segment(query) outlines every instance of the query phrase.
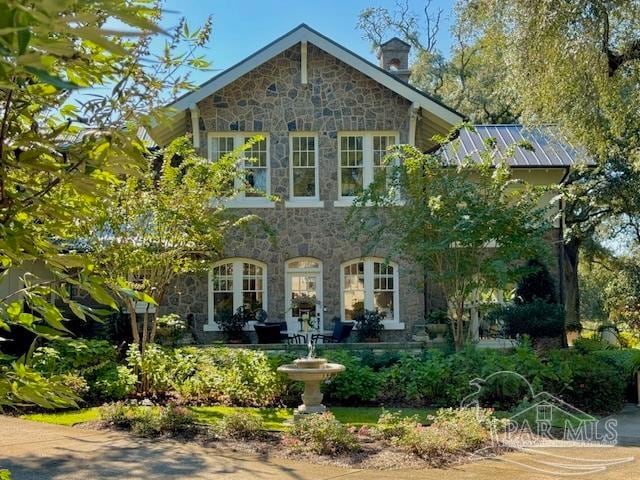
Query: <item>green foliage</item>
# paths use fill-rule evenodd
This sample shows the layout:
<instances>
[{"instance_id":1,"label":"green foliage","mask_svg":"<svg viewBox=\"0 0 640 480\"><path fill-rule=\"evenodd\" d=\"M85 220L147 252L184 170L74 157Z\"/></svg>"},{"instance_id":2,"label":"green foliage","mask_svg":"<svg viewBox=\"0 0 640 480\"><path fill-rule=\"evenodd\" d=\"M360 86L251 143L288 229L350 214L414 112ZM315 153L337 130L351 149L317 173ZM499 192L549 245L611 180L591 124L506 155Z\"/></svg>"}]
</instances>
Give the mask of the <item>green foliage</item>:
<instances>
[{"instance_id":1,"label":"green foliage","mask_svg":"<svg viewBox=\"0 0 640 480\"><path fill-rule=\"evenodd\" d=\"M220 436L243 440L259 438L263 432L264 426L263 419L259 416L251 413L241 412L237 412L226 416L218 423L216 431Z\"/></svg>"},{"instance_id":2,"label":"green foliage","mask_svg":"<svg viewBox=\"0 0 640 480\"><path fill-rule=\"evenodd\" d=\"M357 329L358 337L361 341L365 341L367 339L379 339L380 334L384 328L383 320L387 313L376 310L365 310L357 315L356 315L354 319Z\"/></svg>"},{"instance_id":3,"label":"green foliage","mask_svg":"<svg viewBox=\"0 0 640 480\"><path fill-rule=\"evenodd\" d=\"M51 341L47 346L36 348L33 357L33 365L37 370L47 374L64 373L71 371L79 371L83 373L97 369L106 364L116 361L116 348L106 340L67 339Z\"/></svg>"},{"instance_id":4,"label":"green foliage","mask_svg":"<svg viewBox=\"0 0 640 480\"><path fill-rule=\"evenodd\" d=\"M181 435L192 435L195 431L195 415L189 410L183 407L170 404L166 406L150 407L127 405L121 402L106 404L100 407L100 416L101 420L115 428L124 429L130 429L134 434L144 437L156 437L162 435L176 436Z\"/></svg>"},{"instance_id":5,"label":"green foliage","mask_svg":"<svg viewBox=\"0 0 640 480\"><path fill-rule=\"evenodd\" d=\"M531 260L527 262L527 267L532 270L520 279L517 285L515 296L516 303L530 303L535 299L539 299L549 303L556 303L556 295L555 284L546 265L536 260Z\"/></svg>"},{"instance_id":6,"label":"green foliage","mask_svg":"<svg viewBox=\"0 0 640 480\"><path fill-rule=\"evenodd\" d=\"M155 156L149 157L146 174L128 178L124 184L114 186L110 196L93 215L93 220L84 233L90 245L90 255L100 273L108 280L107 284L117 296L121 305L133 316L132 337L146 355L145 344L154 342L157 328L153 313L136 309L138 302L161 304L171 283L181 274L207 271L212 263L222 255L224 236L233 229L245 225L256 216L233 213L225 208L225 200L238 193L233 187L236 177L242 174L235 169L238 157L260 137L214 163L197 155L189 138L180 136ZM212 198L218 199L215 204L210 203Z\"/></svg>"},{"instance_id":7,"label":"green foliage","mask_svg":"<svg viewBox=\"0 0 640 480\"><path fill-rule=\"evenodd\" d=\"M157 317L156 320L157 335L162 342L170 345L174 345L184 336L188 329L187 322L178 315L174 313Z\"/></svg>"},{"instance_id":8,"label":"green foliage","mask_svg":"<svg viewBox=\"0 0 640 480\"><path fill-rule=\"evenodd\" d=\"M332 362L336 362L345 365L346 369L345 372L333 378L323 386L323 390L328 400L337 402L343 404L351 404L362 405L362 403L370 403L377 399L380 392L381 380L371 367L363 363L362 359L347 352L334 351L326 351L326 357Z\"/></svg>"},{"instance_id":9,"label":"green foliage","mask_svg":"<svg viewBox=\"0 0 640 480\"><path fill-rule=\"evenodd\" d=\"M464 327L465 305L475 292L504 286L529 272L522 260L537 256L549 250L542 236L549 226L546 209L537 205L543 190L514 179L505 159L513 155L515 144L501 152L495 142L488 141L478 161L467 157L458 168L443 168L444 162L439 153L425 155L412 146L396 146L386 159L398 161L399 166L393 168L390 180L379 178L357 198L349 215L349 223L354 226L356 238L363 242L365 251L371 251L381 244L391 250L391 254L404 257L421 268L423 278L428 275L430 282L442 292L447 300L456 348L461 348L469 336ZM455 141L444 148L457 148ZM398 207L398 198L403 200L403 207Z\"/></svg>"},{"instance_id":10,"label":"green foliage","mask_svg":"<svg viewBox=\"0 0 640 480\"><path fill-rule=\"evenodd\" d=\"M612 346L608 343L599 339L594 338L580 337L574 341L573 349L582 354L587 354L598 351L605 350L612 348Z\"/></svg>"},{"instance_id":11,"label":"green foliage","mask_svg":"<svg viewBox=\"0 0 640 480\"><path fill-rule=\"evenodd\" d=\"M285 444L295 449L306 450L322 455L336 455L358 451L362 448L354 432L350 428L336 420L334 416L329 411L321 414L307 415L302 417L294 423L291 429L285 436Z\"/></svg>"},{"instance_id":12,"label":"green foliage","mask_svg":"<svg viewBox=\"0 0 640 480\"><path fill-rule=\"evenodd\" d=\"M417 416L404 416L399 412L393 412L383 411L379 418L375 428L376 436L393 443L397 442L408 435L413 431L421 428L422 424Z\"/></svg>"},{"instance_id":13,"label":"green foliage","mask_svg":"<svg viewBox=\"0 0 640 480\"><path fill-rule=\"evenodd\" d=\"M549 303L541 298L535 297L532 301L525 303L506 304L495 309L488 314L489 320L503 323L507 334L511 337L522 335L527 335L534 339L548 337L559 337L563 334L565 326L564 311L562 306L553 303Z\"/></svg>"},{"instance_id":14,"label":"green foliage","mask_svg":"<svg viewBox=\"0 0 640 480\"><path fill-rule=\"evenodd\" d=\"M98 399L111 401L124 399L134 392L137 384L137 377L126 365L117 365L113 364L98 371L91 386L91 392L94 397Z\"/></svg>"},{"instance_id":15,"label":"green foliage","mask_svg":"<svg viewBox=\"0 0 640 480\"><path fill-rule=\"evenodd\" d=\"M429 460L433 465L440 465L447 462L452 456L464 452L472 452L487 446L491 443L492 428L498 427L498 422L492 418L492 412L480 409L439 410L430 426L426 428L416 424L401 433L402 435L393 439L395 445L414 454Z\"/></svg>"},{"instance_id":16,"label":"green foliage","mask_svg":"<svg viewBox=\"0 0 640 480\"><path fill-rule=\"evenodd\" d=\"M9 331L16 325L48 339L66 335L66 309L82 320L97 319L105 312L76 303L69 295L67 285L78 287L100 304L112 308L116 306L92 262L77 253L76 235L124 175L135 178L144 166L146 147L137 135L138 129L160 121L162 116L156 108L167 101L164 91L176 92L189 87L188 70L204 66L202 61L194 63L196 50L206 42L210 31L210 22L201 30L189 32L184 21L166 40L166 47L157 55L149 48L152 38L160 32L161 6L120 0L85 2L62 0L53 2L1 2L0 7L0 109L3 113L0 132L0 266L3 278L20 278L21 287L0 299L0 330ZM75 397L29 369L27 358L0 367L0 405L40 401L43 407L74 405ZM90 95L70 95L71 90L101 86ZM104 28L108 19L113 19L128 35Z\"/></svg>"},{"instance_id":17,"label":"green foliage","mask_svg":"<svg viewBox=\"0 0 640 480\"><path fill-rule=\"evenodd\" d=\"M223 313L215 317L214 321L218 324L229 340L239 340L243 338L244 334L244 329L250 321L255 321L255 312L252 310L244 306L239 306L235 313L226 315Z\"/></svg>"}]
</instances>

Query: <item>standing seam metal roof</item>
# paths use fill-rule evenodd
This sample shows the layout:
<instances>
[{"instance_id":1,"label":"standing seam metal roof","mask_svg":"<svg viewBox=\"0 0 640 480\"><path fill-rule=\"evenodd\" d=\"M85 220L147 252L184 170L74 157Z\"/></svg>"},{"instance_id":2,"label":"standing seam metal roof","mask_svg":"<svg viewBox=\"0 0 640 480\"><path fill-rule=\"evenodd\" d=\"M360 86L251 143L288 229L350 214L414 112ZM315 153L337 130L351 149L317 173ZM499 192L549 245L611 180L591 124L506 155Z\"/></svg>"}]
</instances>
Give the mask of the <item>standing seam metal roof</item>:
<instances>
[{"instance_id":1,"label":"standing seam metal roof","mask_svg":"<svg viewBox=\"0 0 640 480\"><path fill-rule=\"evenodd\" d=\"M477 125L473 127L475 131L466 128L461 130L457 139L446 146L442 152L444 160L448 165L459 165L466 160L480 161L480 152L485 150L485 141L489 139L495 139L498 152L497 156L513 167L543 168L568 167L581 163L593 164L586 157L582 151L573 147L561 139L556 128L552 126L547 126L530 128L517 124L507 125ZM507 159L506 154L507 147L521 142L527 142L532 146L533 151L520 147L516 147L514 155Z\"/></svg>"}]
</instances>

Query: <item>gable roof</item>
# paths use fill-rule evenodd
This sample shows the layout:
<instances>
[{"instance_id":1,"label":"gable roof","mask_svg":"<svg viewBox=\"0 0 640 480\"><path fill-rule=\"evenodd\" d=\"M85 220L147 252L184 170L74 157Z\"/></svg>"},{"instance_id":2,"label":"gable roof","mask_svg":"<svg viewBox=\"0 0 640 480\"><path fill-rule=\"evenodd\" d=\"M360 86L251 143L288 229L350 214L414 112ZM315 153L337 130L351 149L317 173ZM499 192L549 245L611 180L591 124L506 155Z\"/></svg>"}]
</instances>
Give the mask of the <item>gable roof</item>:
<instances>
[{"instance_id":1,"label":"gable roof","mask_svg":"<svg viewBox=\"0 0 640 480\"><path fill-rule=\"evenodd\" d=\"M495 139L499 152L505 152L508 147L517 143L526 142L533 146L533 151L521 147L517 147L513 156L508 158L504 157L509 165L513 167L539 168L570 167L579 163L592 164L581 151L573 147L561 139L553 126L529 128L519 124L510 124L508 125L477 125L473 127L475 131L465 128L460 130L458 138L446 146L442 152L444 161L449 165L459 165L466 160L480 161L480 152L485 150L485 140L490 139Z\"/></svg>"},{"instance_id":2,"label":"gable roof","mask_svg":"<svg viewBox=\"0 0 640 480\"><path fill-rule=\"evenodd\" d=\"M332 40L303 23L236 64L200 85L196 90L187 93L178 98L167 106L175 111L175 116L194 106L200 101L213 94L287 49L303 42L311 43L403 97L428 111L446 123L452 126L462 122L464 116L432 97Z\"/></svg>"}]
</instances>

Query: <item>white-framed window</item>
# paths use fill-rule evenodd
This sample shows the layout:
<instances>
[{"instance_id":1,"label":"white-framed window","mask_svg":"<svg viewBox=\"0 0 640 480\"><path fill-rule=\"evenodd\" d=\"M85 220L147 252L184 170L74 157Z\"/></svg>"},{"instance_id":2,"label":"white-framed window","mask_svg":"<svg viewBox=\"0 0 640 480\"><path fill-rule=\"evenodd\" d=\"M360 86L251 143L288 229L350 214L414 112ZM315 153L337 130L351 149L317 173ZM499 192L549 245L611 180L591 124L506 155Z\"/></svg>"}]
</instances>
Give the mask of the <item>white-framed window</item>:
<instances>
[{"instance_id":1,"label":"white-framed window","mask_svg":"<svg viewBox=\"0 0 640 480\"><path fill-rule=\"evenodd\" d=\"M290 202L311 202L319 200L319 178L318 165L319 161L318 148L318 135L314 133L295 132L290 134L289 141L290 167L289 171L290 177Z\"/></svg>"},{"instance_id":2,"label":"white-framed window","mask_svg":"<svg viewBox=\"0 0 640 480\"><path fill-rule=\"evenodd\" d=\"M398 265L394 262L389 262L381 258L373 257L367 257L353 260L342 264L340 281L341 293L341 314L344 321L351 321L364 310L377 310L385 313L384 323L386 328L393 329L403 329L404 325L400 320L399 312Z\"/></svg>"},{"instance_id":3,"label":"white-framed window","mask_svg":"<svg viewBox=\"0 0 640 480\"><path fill-rule=\"evenodd\" d=\"M209 271L208 294L208 321L204 326L204 331L216 331L220 329L215 322L216 315L232 315L239 307L244 306L252 309L265 308L267 303L267 271L266 264L255 260L243 258L232 258L216 262Z\"/></svg>"},{"instance_id":4,"label":"white-framed window","mask_svg":"<svg viewBox=\"0 0 640 480\"><path fill-rule=\"evenodd\" d=\"M270 194L270 144L268 134L257 132L208 132L208 153L210 161L216 161L248 142L253 136L262 135L263 139L254 143L251 147L247 149L239 160L238 167L242 169L245 174L244 179L247 184L242 185L242 181L239 177L235 186L240 192L234 202L230 202L228 206L249 206L253 207L268 206L274 204L263 196ZM242 191L244 187L250 187L255 191Z\"/></svg>"},{"instance_id":5,"label":"white-framed window","mask_svg":"<svg viewBox=\"0 0 640 480\"><path fill-rule=\"evenodd\" d=\"M390 146L398 143L398 132L386 132L342 132L338 133L339 191L339 199L335 205L351 205L353 199L369 186L377 175L386 174L390 167L384 163L384 158Z\"/></svg>"}]
</instances>

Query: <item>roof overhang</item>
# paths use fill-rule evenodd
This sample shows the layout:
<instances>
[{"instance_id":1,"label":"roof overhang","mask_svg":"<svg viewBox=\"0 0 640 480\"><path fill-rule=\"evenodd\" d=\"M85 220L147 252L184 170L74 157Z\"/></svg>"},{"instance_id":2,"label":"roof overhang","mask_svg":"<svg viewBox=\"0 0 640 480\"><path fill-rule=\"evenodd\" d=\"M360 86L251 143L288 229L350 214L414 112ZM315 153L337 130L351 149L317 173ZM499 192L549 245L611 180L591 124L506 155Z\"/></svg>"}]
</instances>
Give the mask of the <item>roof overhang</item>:
<instances>
[{"instance_id":1,"label":"roof overhang","mask_svg":"<svg viewBox=\"0 0 640 480\"><path fill-rule=\"evenodd\" d=\"M167 106L172 111L168 123L154 127L150 132L151 137L159 144L163 144L179 131L186 118L185 112L204 99L286 50L302 42L311 43L416 105L422 108L445 124L453 126L463 121L464 116L419 90L304 24L302 24L228 69L204 83L197 89L182 96Z\"/></svg>"}]
</instances>

